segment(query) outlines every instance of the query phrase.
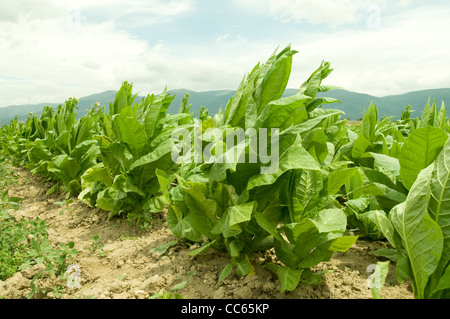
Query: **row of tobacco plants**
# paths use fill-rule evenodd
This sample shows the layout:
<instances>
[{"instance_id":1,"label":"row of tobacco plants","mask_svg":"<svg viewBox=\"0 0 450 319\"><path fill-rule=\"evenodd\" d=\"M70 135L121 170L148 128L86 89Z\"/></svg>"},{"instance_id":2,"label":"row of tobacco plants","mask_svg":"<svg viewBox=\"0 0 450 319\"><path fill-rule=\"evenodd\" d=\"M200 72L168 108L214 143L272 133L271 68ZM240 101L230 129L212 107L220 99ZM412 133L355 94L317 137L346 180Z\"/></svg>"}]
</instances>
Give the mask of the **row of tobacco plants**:
<instances>
[{"instance_id":1,"label":"row of tobacco plants","mask_svg":"<svg viewBox=\"0 0 450 319\"><path fill-rule=\"evenodd\" d=\"M341 117L342 112L330 106L340 103L323 93L336 88L321 83L332 71L328 62L323 62L299 88L295 95L283 96L290 75L294 51L288 46L280 52L275 51L264 64L258 63L244 78L225 108L212 117L204 106L196 117L190 112L189 95L185 96L176 115L166 112L174 98L165 91L158 95L149 95L139 100L132 92L132 84L125 82L109 107L95 107L80 119L76 117L77 99L70 99L56 109L45 107L39 117L31 114L25 122L14 120L0 131L0 152L15 165L23 166L55 183L49 193L59 188L87 204L110 212L110 217L119 216L142 222L150 222L152 214L168 208L168 226L179 239L199 244L193 255L213 249L230 254L230 263L220 272L219 281L232 274L243 276L253 273L252 253L274 248L279 262L265 265L279 277L281 291L292 291L300 284L319 284L322 274L310 271L315 265L331 259L334 252L346 252L361 237L389 242L390 248L376 252L395 263L399 281L410 279L416 298L450 298L450 125L443 103L439 111L434 102L426 105L422 114L413 118L410 106L406 107L400 119L378 118L377 106L369 105L359 126L349 126ZM244 132L243 137L235 132Z\"/></svg>"}]
</instances>

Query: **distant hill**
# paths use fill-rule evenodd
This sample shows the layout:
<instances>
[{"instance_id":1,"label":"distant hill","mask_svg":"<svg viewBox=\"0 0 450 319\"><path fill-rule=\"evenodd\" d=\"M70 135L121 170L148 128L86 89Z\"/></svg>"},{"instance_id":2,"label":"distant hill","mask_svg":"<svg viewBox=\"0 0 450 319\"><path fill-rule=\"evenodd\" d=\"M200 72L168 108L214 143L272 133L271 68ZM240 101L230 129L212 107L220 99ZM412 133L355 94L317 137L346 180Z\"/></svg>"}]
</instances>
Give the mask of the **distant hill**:
<instances>
[{"instance_id":1,"label":"distant hill","mask_svg":"<svg viewBox=\"0 0 450 319\"><path fill-rule=\"evenodd\" d=\"M329 108L340 109L346 113L341 118L347 118L351 120L362 118L364 109L367 109L371 102L377 105L379 112L379 117L390 116L400 117L403 109L409 104L415 112L411 115L415 117L420 117L424 107L429 98L434 99L440 109L442 101L447 105L450 105L450 88L445 88L441 89L435 89L415 91L404 94L381 97L339 89L320 94L320 96L326 96L338 99L342 103L327 104L322 107ZM224 110L230 98L234 96L235 91L229 90L222 90L198 92L185 89L167 91L176 97L170 106L168 112L173 113L177 113L183 97L187 92L189 95L189 104L192 104L190 111L198 115L201 106L205 106L209 110L210 116L216 114L221 106ZM34 114L39 115L45 105L49 105L53 107L59 105L54 103L41 103L33 105L20 105L4 107L0 107L0 125L9 123L17 114L20 120L26 119L30 111ZM110 102L113 101L117 91L111 91L101 93L79 98L78 109L78 117L85 115L87 110L91 108L93 104L97 102L108 107ZM284 96L293 95L298 89L286 89ZM137 97L138 100L143 97Z\"/></svg>"},{"instance_id":2,"label":"distant hill","mask_svg":"<svg viewBox=\"0 0 450 319\"><path fill-rule=\"evenodd\" d=\"M363 117L364 109L368 108L371 102L377 105L379 112L379 117L388 116L395 116L397 119L401 117L402 111L409 104L414 111L412 117L420 117L425 106L429 98L435 100L439 109L443 100L446 105L450 105L450 88L443 89L435 89L415 91L399 95L393 95L382 97L378 97L367 94L360 93L339 89L317 94L320 96L325 96L337 99L342 103L336 103L323 105L323 108L332 108L341 110L346 113L341 118L347 118L351 120L355 120ZM230 98L234 96L235 91L226 90L218 91L198 92L182 89L171 91L176 97L169 108L169 112L176 113L185 93L190 93L189 102L192 105L190 110L198 114L202 105L206 106L210 114L216 114L221 106L224 111ZM294 95L298 89L286 89L284 96Z\"/></svg>"}]
</instances>

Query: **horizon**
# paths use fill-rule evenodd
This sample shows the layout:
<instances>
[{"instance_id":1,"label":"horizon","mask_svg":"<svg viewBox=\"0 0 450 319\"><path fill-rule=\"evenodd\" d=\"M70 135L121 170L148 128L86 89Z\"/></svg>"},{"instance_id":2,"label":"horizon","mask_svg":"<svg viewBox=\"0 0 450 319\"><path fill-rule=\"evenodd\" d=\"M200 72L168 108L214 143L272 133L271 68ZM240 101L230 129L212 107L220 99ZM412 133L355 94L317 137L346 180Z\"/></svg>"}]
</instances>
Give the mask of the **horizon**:
<instances>
[{"instance_id":1,"label":"horizon","mask_svg":"<svg viewBox=\"0 0 450 319\"><path fill-rule=\"evenodd\" d=\"M64 99L60 101L50 101L34 103L24 104L16 104L6 105L0 106L0 108L15 107L20 106L30 106L44 104L61 104L65 101L70 98L75 98L79 100L81 99L88 98L95 95L102 94L109 92L117 93L119 89L115 90L110 89L104 91L91 94L84 96L77 97L75 96L68 96ZM398 96L416 92L434 90L441 90L450 89L450 87L446 88L445 86L441 88L437 88L423 89L412 91L396 94L392 94L381 96L372 95L367 93L348 90L344 88L337 88L331 91L338 90L342 90L356 94L367 95L377 98L383 98L393 96ZM167 92L180 91L184 91L182 90L198 93L218 92L223 91L231 91L235 93L236 89L223 89L203 91L197 91L189 89L183 88L179 88L177 89L167 89ZM146 94L153 94L157 95L160 93L154 92L147 92L149 93L142 94L138 93L138 97L148 96ZM287 87L286 90L297 90L297 88L292 88Z\"/></svg>"},{"instance_id":2,"label":"horizon","mask_svg":"<svg viewBox=\"0 0 450 319\"><path fill-rule=\"evenodd\" d=\"M450 72L443 66L450 65L450 43L446 40L446 30L450 29L450 5L442 1L397 0L388 2L384 0L329 0L318 3L311 0L232 0L224 2L215 2L203 0L135 0L132 5L120 0L93 2L81 0L74 4L68 0L43 0L39 3L28 0L20 0L12 3L0 3L0 57L3 62L0 68L0 107L15 105L50 103L63 100L67 96L87 96L119 87L126 79L134 84L135 89L146 94L162 91L165 86L176 88L185 87L197 92L224 90L236 90L243 77L259 62L264 61L278 48L278 52L287 45L298 52L294 57L288 87L298 88L320 64L322 60L329 61L334 70L323 84L340 86L348 91L380 97L403 94L415 91L450 87Z\"/></svg>"}]
</instances>

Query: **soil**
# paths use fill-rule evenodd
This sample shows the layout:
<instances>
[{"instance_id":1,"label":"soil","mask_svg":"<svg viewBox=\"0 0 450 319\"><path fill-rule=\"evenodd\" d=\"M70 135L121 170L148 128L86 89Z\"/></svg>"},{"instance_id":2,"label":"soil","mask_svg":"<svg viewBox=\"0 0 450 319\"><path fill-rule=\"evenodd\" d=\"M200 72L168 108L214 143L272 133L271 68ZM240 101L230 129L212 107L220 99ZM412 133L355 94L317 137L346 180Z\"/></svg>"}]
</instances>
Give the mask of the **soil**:
<instances>
[{"instance_id":1,"label":"soil","mask_svg":"<svg viewBox=\"0 0 450 319\"><path fill-rule=\"evenodd\" d=\"M187 279L188 283L176 293L187 299L372 299L371 291L368 287L367 280L371 273L369 267L382 259L373 255L373 251L387 246L384 241L370 241L359 239L353 247L345 253L335 253L330 261L319 264L313 271L330 270L324 274L322 283L308 286L301 285L291 292L280 293L279 281L275 275L263 267L265 263L276 259L273 251L253 255L251 261L255 268L255 274L241 278L233 273L222 282L218 282L219 274L229 262L229 256L215 251L210 251L192 258L188 253L197 247L179 243L171 247L166 254L150 251L177 239L167 226L165 211L154 217L152 229L143 229L123 219L108 219L108 213L96 208L89 207L76 199L67 206L61 206L54 203L65 200L65 194L58 192L49 195L45 194L52 185L48 182L44 183L41 177L32 175L29 171L23 168L12 168L17 179L17 185L9 185L9 195L22 198L21 208L8 211L18 219L23 218L32 220L38 217L49 225L47 232L51 244L55 247L73 241L78 252L72 264L79 270L79 287L66 287L59 298L66 299L82 298L107 299L145 299L163 291L169 291L176 285ZM30 281L38 270L38 265L30 269L22 270L0 284L0 296L9 299L25 299L30 291ZM380 292L383 299L410 299L414 297L409 282L398 283L395 274L395 266L391 263L388 277ZM93 237L97 234L106 254L103 258L98 252L90 249ZM37 298L55 298L52 291Z\"/></svg>"}]
</instances>

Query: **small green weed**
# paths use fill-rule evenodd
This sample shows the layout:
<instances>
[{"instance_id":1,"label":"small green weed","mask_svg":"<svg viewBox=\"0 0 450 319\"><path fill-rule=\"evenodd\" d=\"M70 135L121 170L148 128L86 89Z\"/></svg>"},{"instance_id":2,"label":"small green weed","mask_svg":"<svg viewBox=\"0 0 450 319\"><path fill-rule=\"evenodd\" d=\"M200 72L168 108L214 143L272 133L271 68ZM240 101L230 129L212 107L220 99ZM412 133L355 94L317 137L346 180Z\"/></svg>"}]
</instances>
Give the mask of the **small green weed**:
<instances>
[{"instance_id":1,"label":"small green weed","mask_svg":"<svg viewBox=\"0 0 450 319\"><path fill-rule=\"evenodd\" d=\"M191 276L195 276L196 272L194 271L193 273L189 272L185 279L180 283L174 286L169 290L171 291L162 290L162 291L151 296L149 299L183 299L182 295L176 292L182 289L188 284L190 277Z\"/></svg>"},{"instance_id":2,"label":"small green weed","mask_svg":"<svg viewBox=\"0 0 450 319\"><path fill-rule=\"evenodd\" d=\"M46 228L48 227L45 222L37 218L35 221L27 221L23 219L16 221L15 218L4 210L0 210L0 280L5 280L18 271L20 266L30 260L29 259L28 253L30 249L30 240L40 240L46 237Z\"/></svg>"},{"instance_id":3,"label":"small green weed","mask_svg":"<svg viewBox=\"0 0 450 319\"><path fill-rule=\"evenodd\" d=\"M103 249L104 245L105 244L100 244L100 239L98 234L95 234L93 237L93 241L90 246L89 249L93 252L99 251L98 252L98 254L100 258L103 258L107 256L107 254L111 251L105 250Z\"/></svg>"},{"instance_id":4,"label":"small green weed","mask_svg":"<svg viewBox=\"0 0 450 319\"><path fill-rule=\"evenodd\" d=\"M37 293L41 292L42 293L52 292L56 298L59 298L65 287L63 283L67 278L68 274L66 272L68 262L72 261L74 257L78 252L74 247L74 243L70 242L67 244L61 244L60 249L56 249L51 246L47 238L43 238L42 240L31 240L31 248L28 252L28 261L21 265L19 269L24 269L29 268L36 264L42 265L44 266L31 281L31 291L27 298L30 299ZM40 286L35 282L42 277L50 278L51 286L47 287Z\"/></svg>"}]
</instances>

